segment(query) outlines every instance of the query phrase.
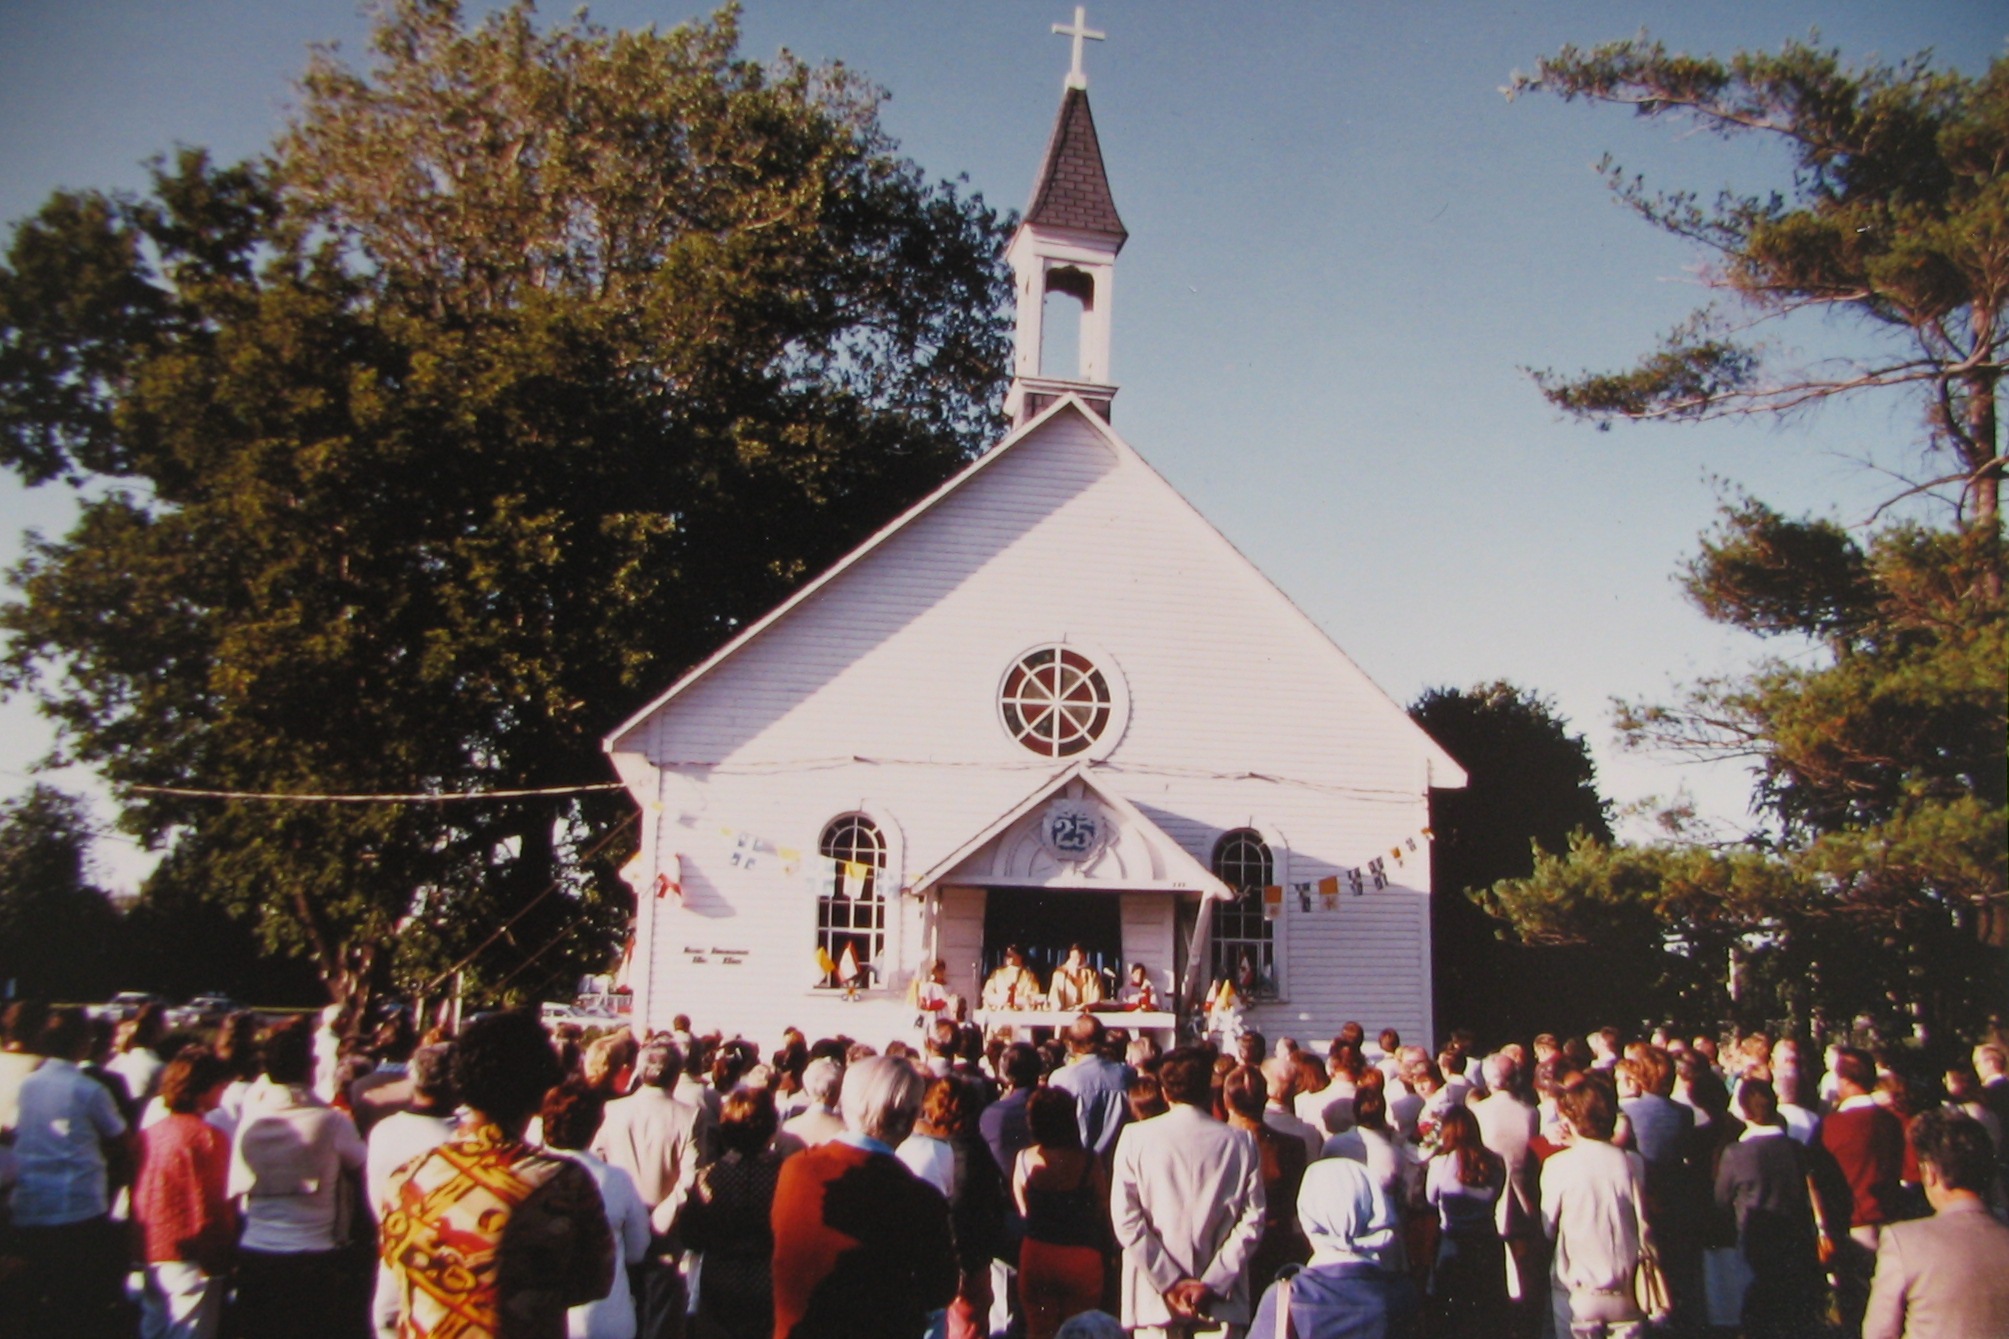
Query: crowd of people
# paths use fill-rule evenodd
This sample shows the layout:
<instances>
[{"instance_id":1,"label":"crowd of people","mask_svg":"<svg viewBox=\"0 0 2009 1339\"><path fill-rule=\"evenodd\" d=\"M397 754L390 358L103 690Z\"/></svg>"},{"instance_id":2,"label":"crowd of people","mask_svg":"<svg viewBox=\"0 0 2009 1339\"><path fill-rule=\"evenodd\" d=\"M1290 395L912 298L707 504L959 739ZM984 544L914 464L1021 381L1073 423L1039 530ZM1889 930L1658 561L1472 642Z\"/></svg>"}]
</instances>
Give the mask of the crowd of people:
<instances>
[{"instance_id":1,"label":"crowd of people","mask_svg":"<svg viewBox=\"0 0 2009 1339\"><path fill-rule=\"evenodd\" d=\"M1334 1337L1862 1336L2009 1335L2009 1227L2002 1222L2009 1063L1992 1042L1926 1083L1845 1046L1815 1058L1792 1039L1627 1038L1614 1030L1481 1052L1464 1032L1433 1051L1349 1024L1317 1048L1254 1034L1164 1051L1086 1011L1052 1035L1014 1038L939 1019L918 1045L785 1035L768 1053L745 1039L619 1028L596 1036L511 1011L419 1037L403 1014L347 1039L312 1018L231 1017L211 1036L168 1035L150 1010L110 1031L78 1010L14 1003L0 1054L0 1335L386 1339L509 1336L657 1339L867 1335L1071 1339L1126 1334Z\"/></svg>"}]
</instances>

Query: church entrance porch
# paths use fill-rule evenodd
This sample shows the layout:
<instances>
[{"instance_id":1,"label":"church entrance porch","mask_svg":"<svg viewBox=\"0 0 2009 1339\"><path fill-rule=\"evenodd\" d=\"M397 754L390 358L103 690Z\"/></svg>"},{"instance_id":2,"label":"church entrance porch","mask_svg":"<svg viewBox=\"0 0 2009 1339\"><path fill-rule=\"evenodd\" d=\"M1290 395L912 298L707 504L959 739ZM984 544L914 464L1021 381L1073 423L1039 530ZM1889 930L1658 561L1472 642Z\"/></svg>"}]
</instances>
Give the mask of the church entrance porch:
<instances>
[{"instance_id":1,"label":"church entrance porch","mask_svg":"<svg viewBox=\"0 0 2009 1339\"><path fill-rule=\"evenodd\" d=\"M933 941L945 966L949 988L969 1000L973 1020L988 1031L1009 1027L1020 1039L1066 1025L1079 1010L1045 1008L1055 973L1073 944L1081 944L1087 966L1101 977L1104 1001L1095 1007L1111 1025L1153 1035L1163 1046L1172 1044L1177 1032L1176 985L1172 974L1174 910L1179 895L1156 890L1091 890L1014 886L953 886L939 888ZM1040 997L1032 1008L982 1008L984 984L1004 965L1007 948L1018 946ZM1131 964L1143 964L1159 1007L1148 1012L1125 1011L1122 1004Z\"/></svg>"}]
</instances>

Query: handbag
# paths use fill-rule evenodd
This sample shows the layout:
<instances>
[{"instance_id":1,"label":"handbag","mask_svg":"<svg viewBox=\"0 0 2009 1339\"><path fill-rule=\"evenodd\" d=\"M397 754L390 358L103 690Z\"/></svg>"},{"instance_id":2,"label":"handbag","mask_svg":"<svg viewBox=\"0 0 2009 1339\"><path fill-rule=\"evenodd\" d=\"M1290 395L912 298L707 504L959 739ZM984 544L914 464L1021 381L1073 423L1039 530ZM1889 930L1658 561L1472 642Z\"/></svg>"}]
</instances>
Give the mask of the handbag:
<instances>
[{"instance_id":1,"label":"handbag","mask_svg":"<svg viewBox=\"0 0 2009 1339\"><path fill-rule=\"evenodd\" d=\"M1295 1328L1291 1315L1291 1281L1297 1270L1293 1267L1280 1274L1276 1282L1276 1303L1274 1339L1297 1339Z\"/></svg>"},{"instance_id":2,"label":"handbag","mask_svg":"<svg viewBox=\"0 0 2009 1339\"><path fill-rule=\"evenodd\" d=\"M1644 1164L1637 1154L1627 1153L1639 1252L1632 1278L1633 1299L1639 1311L1650 1321L1660 1323L1668 1317L1672 1308L1672 1298L1667 1278L1660 1264L1645 1215Z\"/></svg>"},{"instance_id":3,"label":"handbag","mask_svg":"<svg viewBox=\"0 0 2009 1339\"><path fill-rule=\"evenodd\" d=\"M1640 1312L1653 1322L1663 1321L1671 1311L1672 1300L1667 1278L1655 1254L1645 1250L1637 1261L1632 1279L1634 1300Z\"/></svg>"}]
</instances>

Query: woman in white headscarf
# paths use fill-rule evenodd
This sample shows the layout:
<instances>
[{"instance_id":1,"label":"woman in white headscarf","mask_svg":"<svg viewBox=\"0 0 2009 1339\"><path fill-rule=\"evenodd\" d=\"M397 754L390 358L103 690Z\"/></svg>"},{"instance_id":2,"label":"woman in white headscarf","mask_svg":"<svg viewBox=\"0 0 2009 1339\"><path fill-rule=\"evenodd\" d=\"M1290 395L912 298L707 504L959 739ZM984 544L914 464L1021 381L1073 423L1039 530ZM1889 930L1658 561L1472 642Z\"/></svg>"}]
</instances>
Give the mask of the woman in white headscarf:
<instances>
[{"instance_id":1,"label":"woman in white headscarf","mask_svg":"<svg viewBox=\"0 0 2009 1339\"><path fill-rule=\"evenodd\" d=\"M1249 1332L1251 1339L1268 1339L1288 1333L1298 1339L1411 1339L1419 1333L1420 1304L1414 1285L1402 1267L1399 1220L1392 1203L1358 1162L1330 1157L1308 1166L1298 1196L1299 1221L1313 1249L1308 1266L1283 1276L1264 1293ZM1288 1305L1288 1328L1278 1314Z\"/></svg>"}]
</instances>

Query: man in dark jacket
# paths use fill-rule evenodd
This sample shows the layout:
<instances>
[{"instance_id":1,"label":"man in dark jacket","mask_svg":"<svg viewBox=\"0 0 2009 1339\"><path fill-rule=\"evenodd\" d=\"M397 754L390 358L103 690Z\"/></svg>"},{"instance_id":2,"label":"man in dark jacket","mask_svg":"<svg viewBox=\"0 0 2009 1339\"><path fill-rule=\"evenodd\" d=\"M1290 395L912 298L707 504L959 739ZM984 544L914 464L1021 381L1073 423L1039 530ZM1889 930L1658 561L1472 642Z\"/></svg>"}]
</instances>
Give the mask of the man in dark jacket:
<instances>
[{"instance_id":1,"label":"man in dark jacket","mask_svg":"<svg viewBox=\"0 0 2009 1339\"><path fill-rule=\"evenodd\" d=\"M1742 1137L1722 1152L1715 1179L1715 1204L1734 1218L1739 1247L1753 1275L1743 1302L1742 1322L1748 1339L1811 1334L1822 1299L1823 1282L1816 1245L1816 1210L1809 1190L1808 1165L1802 1148L1787 1135L1771 1082L1747 1078L1737 1098L1747 1125Z\"/></svg>"}]
</instances>

